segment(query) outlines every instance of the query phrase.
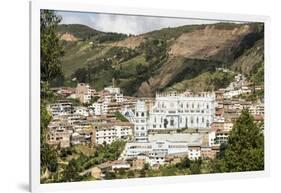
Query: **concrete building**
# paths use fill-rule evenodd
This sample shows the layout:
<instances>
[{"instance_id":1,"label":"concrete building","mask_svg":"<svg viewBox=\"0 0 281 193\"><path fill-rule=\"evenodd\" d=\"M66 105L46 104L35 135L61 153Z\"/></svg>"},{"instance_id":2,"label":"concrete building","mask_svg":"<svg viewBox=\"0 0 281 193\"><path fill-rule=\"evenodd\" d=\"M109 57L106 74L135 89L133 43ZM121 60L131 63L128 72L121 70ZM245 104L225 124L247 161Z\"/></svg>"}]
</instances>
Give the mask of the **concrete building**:
<instances>
[{"instance_id":1,"label":"concrete building","mask_svg":"<svg viewBox=\"0 0 281 193\"><path fill-rule=\"evenodd\" d=\"M87 107L79 106L77 107L75 107L74 110L74 114L81 115L85 117L89 116L90 115L90 111Z\"/></svg>"},{"instance_id":2,"label":"concrete building","mask_svg":"<svg viewBox=\"0 0 281 193\"><path fill-rule=\"evenodd\" d=\"M120 139L125 140L132 138L133 134L133 125L128 122L114 122L116 123L111 123L96 125L94 126L93 139L93 143L98 144L105 144L103 143L109 144L116 140Z\"/></svg>"},{"instance_id":3,"label":"concrete building","mask_svg":"<svg viewBox=\"0 0 281 193\"><path fill-rule=\"evenodd\" d=\"M120 93L120 88L106 87L105 90L97 102L93 103L92 106L94 110L94 115L98 116L103 115L110 114L114 115L114 113L121 110L121 106L124 100L123 98L123 94Z\"/></svg>"},{"instance_id":4,"label":"concrete building","mask_svg":"<svg viewBox=\"0 0 281 193\"><path fill-rule=\"evenodd\" d=\"M217 153L217 151L215 151L212 149L213 148L208 146L204 147L205 146L201 147L201 155L202 159L214 159Z\"/></svg>"},{"instance_id":5,"label":"concrete building","mask_svg":"<svg viewBox=\"0 0 281 193\"><path fill-rule=\"evenodd\" d=\"M215 93L203 93L196 95L188 93L178 94L174 92L168 92L170 93L156 94L156 99L150 110L148 109L144 101L137 101L134 111L134 134L136 142L146 142L149 129L150 130L157 130L180 129L186 129L190 128L195 129L208 129L211 125L214 119L215 113Z\"/></svg>"},{"instance_id":6,"label":"concrete building","mask_svg":"<svg viewBox=\"0 0 281 193\"><path fill-rule=\"evenodd\" d=\"M51 113L52 117L62 116L65 115L69 115L73 113L73 106L70 102L66 101L59 101L56 103L50 104L48 108L48 111Z\"/></svg>"},{"instance_id":7,"label":"concrete building","mask_svg":"<svg viewBox=\"0 0 281 193\"><path fill-rule=\"evenodd\" d=\"M83 83L78 83L76 89L76 98L78 98L81 103L90 103L91 98L92 94L92 90L93 91L90 87L89 84Z\"/></svg>"},{"instance_id":8,"label":"concrete building","mask_svg":"<svg viewBox=\"0 0 281 193\"><path fill-rule=\"evenodd\" d=\"M150 164L150 165L165 164L167 156L179 156L179 157L191 155L190 159L194 159L201 156L200 150L199 152L192 147L199 147L204 144L208 145L208 133L174 133L172 134L154 134L148 135L148 138L146 142L131 142L126 144L123 154L123 158L126 160L134 159L138 159L139 156L146 156L146 162ZM188 149L190 145L191 149Z\"/></svg>"},{"instance_id":9,"label":"concrete building","mask_svg":"<svg viewBox=\"0 0 281 193\"><path fill-rule=\"evenodd\" d=\"M161 165L165 163L165 158L167 155L176 154L187 155L188 153L188 144L185 142L178 142L162 141L158 140L160 141L145 142L141 142L141 143L137 142L127 143L125 149L124 156L125 154L125 160L130 159L136 159L140 155L144 155L148 157L148 163L151 165L157 165L157 164Z\"/></svg>"},{"instance_id":10,"label":"concrete building","mask_svg":"<svg viewBox=\"0 0 281 193\"><path fill-rule=\"evenodd\" d=\"M131 169L134 170L139 170L143 169L144 165L146 162L146 157L144 156L137 156L136 160L135 158L134 160L133 158L132 165Z\"/></svg>"},{"instance_id":11,"label":"concrete building","mask_svg":"<svg viewBox=\"0 0 281 193\"><path fill-rule=\"evenodd\" d=\"M219 120L217 117L211 125L211 130L214 131L224 131L228 132L232 130L234 124L233 123L231 120L227 120L222 117Z\"/></svg>"},{"instance_id":12,"label":"concrete building","mask_svg":"<svg viewBox=\"0 0 281 193\"><path fill-rule=\"evenodd\" d=\"M189 148L188 151L188 158L191 160L199 159L200 156L201 158L201 146L199 145L189 145L188 148Z\"/></svg>"},{"instance_id":13,"label":"concrete building","mask_svg":"<svg viewBox=\"0 0 281 193\"><path fill-rule=\"evenodd\" d=\"M131 167L129 163L123 160L116 160L110 163L112 164L111 168L113 170L117 170L122 169L127 170L131 168L129 167Z\"/></svg>"},{"instance_id":14,"label":"concrete building","mask_svg":"<svg viewBox=\"0 0 281 193\"><path fill-rule=\"evenodd\" d=\"M120 94L120 88L119 87L109 86L110 87L105 87L104 90L109 92L111 94Z\"/></svg>"},{"instance_id":15,"label":"concrete building","mask_svg":"<svg viewBox=\"0 0 281 193\"><path fill-rule=\"evenodd\" d=\"M249 107L249 112L253 115L264 115L264 104L262 103L257 103L259 104L254 104Z\"/></svg>"},{"instance_id":16,"label":"concrete building","mask_svg":"<svg viewBox=\"0 0 281 193\"><path fill-rule=\"evenodd\" d=\"M51 145L58 145L62 148L65 148L70 146L70 139L71 131L71 127L64 123L62 123L58 121L52 121L48 126L48 143Z\"/></svg>"},{"instance_id":17,"label":"concrete building","mask_svg":"<svg viewBox=\"0 0 281 193\"><path fill-rule=\"evenodd\" d=\"M224 143L227 143L228 141L229 132L225 131L216 131L215 136L215 141L214 139L215 143L213 144L217 145L220 145Z\"/></svg>"},{"instance_id":18,"label":"concrete building","mask_svg":"<svg viewBox=\"0 0 281 193\"><path fill-rule=\"evenodd\" d=\"M155 103L153 107L149 113L149 118L148 125L149 129L162 129L189 128L204 129L209 128L214 119L215 113L215 93L201 93L196 95L194 94L178 94L175 92L170 92L168 93L156 94L156 99Z\"/></svg>"}]
</instances>

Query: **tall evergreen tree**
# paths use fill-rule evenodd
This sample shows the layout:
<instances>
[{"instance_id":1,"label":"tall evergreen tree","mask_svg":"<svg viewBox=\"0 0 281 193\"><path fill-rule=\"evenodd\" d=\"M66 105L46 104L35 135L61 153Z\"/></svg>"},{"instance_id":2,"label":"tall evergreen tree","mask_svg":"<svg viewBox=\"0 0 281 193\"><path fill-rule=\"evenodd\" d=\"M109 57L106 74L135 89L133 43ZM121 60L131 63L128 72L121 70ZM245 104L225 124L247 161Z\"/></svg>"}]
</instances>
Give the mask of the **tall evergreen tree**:
<instances>
[{"instance_id":1,"label":"tall evergreen tree","mask_svg":"<svg viewBox=\"0 0 281 193\"><path fill-rule=\"evenodd\" d=\"M228 144L222 157L225 167L226 172L254 171L260 170L264 170L264 139L263 132L261 126L254 122L254 119L247 109L242 111L242 112L229 135Z\"/></svg>"}]
</instances>

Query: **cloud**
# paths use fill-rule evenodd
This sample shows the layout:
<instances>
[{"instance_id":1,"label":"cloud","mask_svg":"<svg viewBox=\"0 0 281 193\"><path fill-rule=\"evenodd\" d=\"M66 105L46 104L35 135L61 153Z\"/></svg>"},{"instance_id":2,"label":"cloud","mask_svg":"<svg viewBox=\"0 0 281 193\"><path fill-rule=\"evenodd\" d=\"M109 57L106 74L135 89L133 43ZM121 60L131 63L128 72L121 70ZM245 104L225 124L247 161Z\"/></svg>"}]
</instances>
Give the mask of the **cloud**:
<instances>
[{"instance_id":1,"label":"cloud","mask_svg":"<svg viewBox=\"0 0 281 193\"><path fill-rule=\"evenodd\" d=\"M93 13L73 12L65 12L59 11L58 14L61 15L63 19L61 23L66 24L83 24L91 27L97 30L108 32L113 32L129 34L133 34L135 35L145 33L151 31L169 27L176 27L186 25L199 24L217 23L221 21L207 20L190 19L178 18L168 18L148 16L123 15Z\"/></svg>"}]
</instances>

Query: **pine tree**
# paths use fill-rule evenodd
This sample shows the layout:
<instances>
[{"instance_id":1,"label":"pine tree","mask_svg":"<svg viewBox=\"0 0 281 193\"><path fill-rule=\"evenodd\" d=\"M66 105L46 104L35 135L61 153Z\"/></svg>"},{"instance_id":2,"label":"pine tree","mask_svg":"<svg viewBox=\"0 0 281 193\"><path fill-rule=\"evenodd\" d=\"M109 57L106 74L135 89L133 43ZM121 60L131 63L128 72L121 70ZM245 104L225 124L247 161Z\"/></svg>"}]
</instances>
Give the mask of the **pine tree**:
<instances>
[{"instance_id":1,"label":"pine tree","mask_svg":"<svg viewBox=\"0 0 281 193\"><path fill-rule=\"evenodd\" d=\"M254 171L260 170L264 170L264 138L262 128L258 124L254 122L254 119L247 109L242 111L240 116L234 125L233 129L230 133L227 146L224 153L223 158L224 163L226 172Z\"/></svg>"}]
</instances>

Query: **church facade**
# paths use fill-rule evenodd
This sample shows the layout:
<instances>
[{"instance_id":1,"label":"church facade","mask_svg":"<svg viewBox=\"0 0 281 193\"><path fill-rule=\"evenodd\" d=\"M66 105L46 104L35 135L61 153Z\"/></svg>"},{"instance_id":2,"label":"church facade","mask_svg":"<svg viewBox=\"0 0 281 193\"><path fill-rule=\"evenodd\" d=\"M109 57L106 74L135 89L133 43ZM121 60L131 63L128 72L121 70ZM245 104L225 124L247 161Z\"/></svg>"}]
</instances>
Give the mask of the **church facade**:
<instances>
[{"instance_id":1,"label":"church facade","mask_svg":"<svg viewBox=\"0 0 281 193\"><path fill-rule=\"evenodd\" d=\"M138 101L135 108L135 136L137 141L146 140L147 132L149 130L179 129L186 129L190 128L195 129L205 129L209 128L214 119L215 113L215 94L210 92L206 92L198 94L186 93L179 94L175 92L170 92L166 93L156 94L154 105L149 110L146 106L144 101Z\"/></svg>"}]
</instances>

